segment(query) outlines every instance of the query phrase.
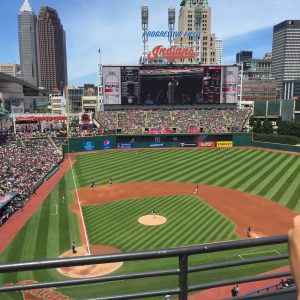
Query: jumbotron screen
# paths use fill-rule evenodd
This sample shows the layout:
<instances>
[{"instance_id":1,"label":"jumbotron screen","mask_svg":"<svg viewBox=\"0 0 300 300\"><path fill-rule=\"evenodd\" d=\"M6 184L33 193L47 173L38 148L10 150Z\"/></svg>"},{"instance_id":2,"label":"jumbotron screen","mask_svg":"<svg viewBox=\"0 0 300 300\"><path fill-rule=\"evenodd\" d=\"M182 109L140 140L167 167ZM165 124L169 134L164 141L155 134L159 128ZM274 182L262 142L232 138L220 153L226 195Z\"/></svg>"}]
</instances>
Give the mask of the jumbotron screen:
<instances>
[{"instance_id":1,"label":"jumbotron screen","mask_svg":"<svg viewBox=\"0 0 300 300\"><path fill-rule=\"evenodd\" d=\"M236 103L237 97L238 70L236 66L213 66L191 65L142 65L140 66L104 66L104 104L111 104L134 105L193 105L229 103Z\"/></svg>"},{"instance_id":2,"label":"jumbotron screen","mask_svg":"<svg viewBox=\"0 0 300 300\"><path fill-rule=\"evenodd\" d=\"M221 88L221 67L217 66L211 67L207 66L199 67L184 66L168 67L146 66L148 67L142 67L140 71L141 93L141 102L145 105L184 105L207 104L220 104Z\"/></svg>"}]
</instances>

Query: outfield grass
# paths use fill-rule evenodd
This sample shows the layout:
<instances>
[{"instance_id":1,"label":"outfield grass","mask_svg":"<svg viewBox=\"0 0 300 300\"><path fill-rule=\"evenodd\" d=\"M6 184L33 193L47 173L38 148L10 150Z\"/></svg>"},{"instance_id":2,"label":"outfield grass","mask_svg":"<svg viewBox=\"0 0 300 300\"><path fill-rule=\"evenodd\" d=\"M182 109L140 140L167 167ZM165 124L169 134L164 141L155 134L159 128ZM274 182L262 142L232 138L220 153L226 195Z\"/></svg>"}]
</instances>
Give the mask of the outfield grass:
<instances>
[{"instance_id":1,"label":"outfield grass","mask_svg":"<svg viewBox=\"0 0 300 300\"><path fill-rule=\"evenodd\" d=\"M76 182L77 186L86 186L94 181L98 184L106 183L111 176L114 182L145 181L171 181L201 183L228 187L263 196L297 211L300 211L300 157L277 153L270 153L258 150L231 149L227 150L193 150L183 151L178 149L160 150L148 150L139 151L110 151L79 156L78 161L75 166ZM97 207L86 207L84 211L90 239L94 243L107 243L119 247L124 251L142 249L155 249L208 241L232 239L234 236L232 223L206 204L189 196L178 197L151 198L140 202L133 199ZM0 257L0 262L12 262L57 257L70 248L71 240L79 241L79 231L76 216L68 209L73 200L74 182L70 171L51 193L45 203L20 232L14 241ZM153 279L93 286L87 289L76 288L62 290L76 299L100 296L122 291L136 292L149 287L156 289L163 287L174 287L178 278L168 277L159 280ZM176 223L176 231L166 224L160 227L155 234L140 229L131 227L130 221L136 218L138 213L151 210L159 202L160 210ZM14 282L31 278L41 281L64 278L55 271L39 271L37 272L0 275L0 283ZM120 269L120 273L155 270L158 266L162 269L177 266L177 259L160 260L159 264L151 262L129 263ZM238 257L243 251L234 251L225 253L191 258L191 264L230 260ZM221 271L190 275L190 282L194 284L234 274L232 270ZM281 265L277 263L251 266L238 269L234 276L239 277L247 270L251 275ZM115 224L112 228L108 227L109 221L111 225L117 217L124 219L122 225ZM107 228L114 230L120 234L108 234ZM276 247L281 254L286 251L285 247ZM175 203L181 202L189 203L179 208ZM189 219L183 217L185 213L194 215ZM19 299L8 296L4 299ZM193 214L195 210L200 210L199 214ZM270 251L265 247L260 251ZM132 229L127 231L125 225ZM61 201L64 195L66 201ZM58 214L55 213L58 204ZM141 226L135 222L135 226Z\"/></svg>"},{"instance_id":2,"label":"outfield grass","mask_svg":"<svg viewBox=\"0 0 300 300\"><path fill-rule=\"evenodd\" d=\"M196 150L184 151L176 149L160 150L150 150L121 152L110 151L99 154L81 155L75 168L79 186L85 186L93 182L100 184L107 183L108 178L112 177L114 182L145 181L174 181L200 183L227 187L253 194L260 195L284 205L291 209L300 211L300 157L281 153L272 153L253 149L207 150L200 151Z\"/></svg>"}]
</instances>

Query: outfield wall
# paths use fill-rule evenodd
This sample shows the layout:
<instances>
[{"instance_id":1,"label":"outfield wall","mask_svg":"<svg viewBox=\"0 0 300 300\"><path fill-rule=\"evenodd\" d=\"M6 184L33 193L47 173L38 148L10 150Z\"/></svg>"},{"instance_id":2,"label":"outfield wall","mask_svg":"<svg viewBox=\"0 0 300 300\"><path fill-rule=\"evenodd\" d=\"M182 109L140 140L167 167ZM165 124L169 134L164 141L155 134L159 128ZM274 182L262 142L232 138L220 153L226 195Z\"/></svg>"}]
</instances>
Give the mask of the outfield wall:
<instances>
[{"instance_id":1,"label":"outfield wall","mask_svg":"<svg viewBox=\"0 0 300 300\"><path fill-rule=\"evenodd\" d=\"M167 148L184 147L229 148L235 146L252 146L252 135L249 133L235 133L233 134L169 134L165 135L161 134L157 135L110 135L91 137L70 138L67 145L64 145L64 153L87 152L100 150L115 149L148 148Z\"/></svg>"},{"instance_id":2,"label":"outfield wall","mask_svg":"<svg viewBox=\"0 0 300 300\"><path fill-rule=\"evenodd\" d=\"M296 146L284 144L273 143L265 142L253 141L253 146L263 148L278 150L291 152L295 152L300 153L300 146Z\"/></svg>"}]
</instances>

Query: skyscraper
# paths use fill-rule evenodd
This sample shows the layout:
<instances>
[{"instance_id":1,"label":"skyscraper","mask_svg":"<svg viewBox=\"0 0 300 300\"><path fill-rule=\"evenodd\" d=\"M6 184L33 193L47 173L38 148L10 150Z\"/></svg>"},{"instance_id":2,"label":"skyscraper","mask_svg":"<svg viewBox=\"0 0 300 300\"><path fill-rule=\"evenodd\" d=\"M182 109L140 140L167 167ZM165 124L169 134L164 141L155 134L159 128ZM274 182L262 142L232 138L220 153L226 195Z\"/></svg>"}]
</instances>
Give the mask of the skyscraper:
<instances>
[{"instance_id":1,"label":"skyscraper","mask_svg":"<svg viewBox=\"0 0 300 300\"><path fill-rule=\"evenodd\" d=\"M24 0L19 12L18 19L19 46L20 61L23 79L28 82L36 86L39 84L38 79L38 66L37 43L37 19L28 1L29 0Z\"/></svg>"},{"instance_id":2,"label":"skyscraper","mask_svg":"<svg viewBox=\"0 0 300 300\"><path fill-rule=\"evenodd\" d=\"M175 44L180 47L192 47L198 55L198 59L188 59L182 60L177 63L192 63L213 64L217 64L216 55L216 46L215 44L216 40L215 36L211 31L211 9L208 5L208 0L182 0L181 5L179 19L179 23L178 30L184 32L192 31L197 32L201 35L199 36L185 36L180 38L175 41Z\"/></svg>"},{"instance_id":3,"label":"skyscraper","mask_svg":"<svg viewBox=\"0 0 300 300\"><path fill-rule=\"evenodd\" d=\"M219 39L216 39L215 43L216 47L216 64L221 65L223 64L223 53L224 47L223 40Z\"/></svg>"},{"instance_id":4,"label":"skyscraper","mask_svg":"<svg viewBox=\"0 0 300 300\"><path fill-rule=\"evenodd\" d=\"M285 99L292 99L297 96L298 98L300 95L300 20L287 20L274 26L273 31L273 38L272 61L272 73L273 77L277 80L279 88L281 92L281 96Z\"/></svg>"},{"instance_id":5,"label":"skyscraper","mask_svg":"<svg viewBox=\"0 0 300 300\"><path fill-rule=\"evenodd\" d=\"M38 29L39 51L40 82L40 85L53 93L62 92L67 83L67 69L66 46L65 32L62 25L56 10L49 7L42 7L38 17Z\"/></svg>"},{"instance_id":6,"label":"skyscraper","mask_svg":"<svg viewBox=\"0 0 300 300\"><path fill-rule=\"evenodd\" d=\"M236 55L236 63L238 64L242 63L249 62L252 60L253 56L253 52L251 51L246 51L245 50L238 52Z\"/></svg>"}]
</instances>

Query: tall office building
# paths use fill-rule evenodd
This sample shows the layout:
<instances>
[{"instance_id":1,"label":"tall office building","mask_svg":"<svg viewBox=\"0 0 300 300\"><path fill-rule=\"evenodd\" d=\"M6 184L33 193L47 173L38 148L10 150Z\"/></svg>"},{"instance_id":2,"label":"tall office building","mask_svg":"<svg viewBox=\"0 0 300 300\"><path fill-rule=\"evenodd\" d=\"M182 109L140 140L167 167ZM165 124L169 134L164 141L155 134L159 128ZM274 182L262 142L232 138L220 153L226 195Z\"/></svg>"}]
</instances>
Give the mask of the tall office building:
<instances>
[{"instance_id":1,"label":"tall office building","mask_svg":"<svg viewBox=\"0 0 300 300\"><path fill-rule=\"evenodd\" d=\"M2 73L10 75L10 76L22 78L20 70L20 65L16 64L0 64L0 73Z\"/></svg>"},{"instance_id":2,"label":"tall office building","mask_svg":"<svg viewBox=\"0 0 300 300\"><path fill-rule=\"evenodd\" d=\"M297 96L298 98L300 95L300 20L287 20L274 26L273 31L273 38L272 61L272 73L273 77L277 80L279 88L281 92L281 96L285 99L292 99Z\"/></svg>"},{"instance_id":3,"label":"tall office building","mask_svg":"<svg viewBox=\"0 0 300 300\"><path fill-rule=\"evenodd\" d=\"M224 47L223 40L219 39L216 39L215 43L216 47L216 64L221 65L223 64L223 55Z\"/></svg>"},{"instance_id":4,"label":"tall office building","mask_svg":"<svg viewBox=\"0 0 300 300\"><path fill-rule=\"evenodd\" d=\"M49 7L42 7L38 17L38 28L39 50L40 83L41 86L53 93L62 92L67 83L67 69L66 46L65 32L62 25L56 10Z\"/></svg>"},{"instance_id":5,"label":"tall office building","mask_svg":"<svg viewBox=\"0 0 300 300\"><path fill-rule=\"evenodd\" d=\"M21 68L22 72L22 76L24 80L36 86L39 84L38 79L38 66L37 43L37 18L34 13L28 1L29 0L24 0L19 12L18 17L19 48L20 60Z\"/></svg>"},{"instance_id":6,"label":"tall office building","mask_svg":"<svg viewBox=\"0 0 300 300\"><path fill-rule=\"evenodd\" d=\"M253 52L251 51L246 51L245 50L238 52L236 55L236 63L239 64L243 62L243 63L251 61L253 57Z\"/></svg>"},{"instance_id":7,"label":"tall office building","mask_svg":"<svg viewBox=\"0 0 300 300\"><path fill-rule=\"evenodd\" d=\"M216 55L216 40L215 36L211 31L211 19L212 21L211 9L208 5L208 0L183 0L181 3L180 13L179 18L178 31L186 32L190 31L197 32L201 35L197 37L193 36L186 36L179 38L175 40L175 45L182 47L192 47L197 54L197 59L186 59L176 62L179 63L192 63L213 64L217 64Z\"/></svg>"}]
</instances>

